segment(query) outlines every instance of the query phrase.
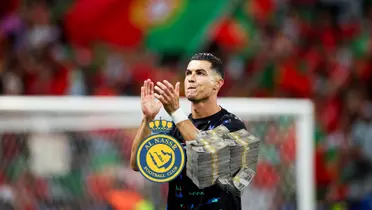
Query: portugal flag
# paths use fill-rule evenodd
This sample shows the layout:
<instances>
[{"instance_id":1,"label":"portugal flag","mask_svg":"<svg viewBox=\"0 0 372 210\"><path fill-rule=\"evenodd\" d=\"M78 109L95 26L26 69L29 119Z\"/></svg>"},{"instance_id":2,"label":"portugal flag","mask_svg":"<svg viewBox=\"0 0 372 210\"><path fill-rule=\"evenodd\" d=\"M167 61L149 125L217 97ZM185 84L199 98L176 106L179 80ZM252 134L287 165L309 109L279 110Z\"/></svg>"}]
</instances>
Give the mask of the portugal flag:
<instances>
[{"instance_id":1,"label":"portugal flag","mask_svg":"<svg viewBox=\"0 0 372 210\"><path fill-rule=\"evenodd\" d=\"M230 15L236 5L230 0L120 0L79 0L71 7L66 16L66 27L67 33L71 41L76 45L88 46L94 42L103 42L115 45L124 48L134 48L140 46L158 53L177 53L188 54L196 52L206 43L206 39L212 36L212 32L218 22L225 16Z\"/></svg>"},{"instance_id":2,"label":"portugal flag","mask_svg":"<svg viewBox=\"0 0 372 210\"><path fill-rule=\"evenodd\" d=\"M147 29L144 39L144 45L149 49L155 52L164 53L192 53L198 50L205 43L205 39L208 35L209 31L214 23L223 15L228 11L231 4L231 0L215 0L211 1L207 0L138 0L131 6L131 21L138 27Z\"/></svg>"}]
</instances>

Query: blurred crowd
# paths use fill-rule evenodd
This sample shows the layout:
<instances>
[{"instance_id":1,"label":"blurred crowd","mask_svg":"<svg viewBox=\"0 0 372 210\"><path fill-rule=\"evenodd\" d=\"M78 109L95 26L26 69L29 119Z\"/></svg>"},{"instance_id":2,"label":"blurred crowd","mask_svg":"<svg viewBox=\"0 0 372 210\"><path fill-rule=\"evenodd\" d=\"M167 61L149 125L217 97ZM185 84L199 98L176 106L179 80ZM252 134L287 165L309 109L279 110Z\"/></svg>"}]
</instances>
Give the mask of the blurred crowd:
<instances>
[{"instance_id":1,"label":"blurred crowd","mask_svg":"<svg viewBox=\"0 0 372 210\"><path fill-rule=\"evenodd\" d=\"M156 207L160 207L165 202L151 192L151 186L146 186L142 177L127 166L130 154L125 143L130 141L132 137L128 136L129 130L121 131L109 131L70 132L48 133L11 132L2 134L0 145L0 158L0 209L9 210L13 209L26 210L78 210L82 209L103 210L125 209L142 210L152 210ZM48 151L51 155L47 159ZM155 189L159 193L159 189Z\"/></svg>"},{"instance_id":2,"label":"blurred crowd","mask_svg":"<svg viewBox=\"0 0 372 210\"><path fill-rule=\"evenodd\" d=\"M317 197L319 208L356 209L372 209L372 100L372 30L372 2L367 0L344 1L312 0L261 0L252 2L247 19L251 24L249 30L253 31L243 50L232 41L239 31L232 29L227 20L205 38L205 46L198 50L211 52L220 57L225 62L226 78L220 96L249 97L305 98L313 100L316 110L316 152L315 156ZM159 54L149 51L142 47L123 49L100 41L89 47L78 47L70 44L64 25L63 13L75 1L38 1L8 1L0 7L0 94L5 95L74 95L135 96L139 95L140 87L145 79L150 78L155 81L167 79L173 83L183 80L186 61L183 55L176 53Z\"/></svg>"}]
</instances>

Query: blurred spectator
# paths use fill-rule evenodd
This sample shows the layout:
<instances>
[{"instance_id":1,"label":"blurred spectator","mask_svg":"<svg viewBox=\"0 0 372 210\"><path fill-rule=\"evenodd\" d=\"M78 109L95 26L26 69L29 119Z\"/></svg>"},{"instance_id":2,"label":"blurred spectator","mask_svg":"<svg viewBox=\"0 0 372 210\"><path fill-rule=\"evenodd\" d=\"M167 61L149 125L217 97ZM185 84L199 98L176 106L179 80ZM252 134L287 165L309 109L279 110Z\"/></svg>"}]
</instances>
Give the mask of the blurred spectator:
<instances>
[{"instance_id":1,"label":"blurred spectator","mask_svg":"<svg viewBox=\"0 0 372 210\"><path fill-rule=\"evenodd\" d=\"M372 5L369 0L342 1L318 0L244 0L225 11L224 18L216 19L205 36L199 37L199 32L195 31L194 43L178 43L195 45L199 39L203 45L198 50L211 52L223 58L226 69L225 87L220 96L247 97L275 97L308 98L314 101L316 111L316 149L315 153L317 196L320 206L355 209L371 209L372 191L372 106L372 43L371 39ZM166 79L174 83L183 79L186 53L173 52L161 53L146 49L146 43L139 43L146 32L164 19L164 22L180 9L173 1L155 1L148 5L148 10L131 13L129 6L131 1L98 1L94 1L94 9L86 9L87 4L76 1L15 1L4 1L0 9L0 93L4 95L71 95L128 96L139 95L140 87L145 79L161 80ZM61 186L67 182L76 187L75 191L86 195L90 186L93 194L107 187L95 168L99 166L101 171L119 163L123 165L128 158L128 146L134 133L129 132L111 131L120 135L116 136L79 133L70 136L73 148L77 148L74 170L68 176L45 180L30 175L26 167L29 157L25 141L28 135L1 134L0 193L2 199L0 209L12 209L11 205L18 198L24 200L16 204L27 206L23 209L36 209L38 205L48 210L53 206L70 206L62 202L54 201L51 195L67 194ZM261 175L255 180L253 191L260 195L269 197L289 209L293 204L292 185L285 184L291 179L291 168L295 160L295 132L291 123L279 120L274 122L257 123L256 132L263 131L260 135L266 142L261 152L264 158L257 169ZM99 199L102 195L98 193L91 197L85 196L90 209L104 209L109 205ZM135 200L142 199L137 192L144 188L137 179L139 189L132 190L131 184L127 191L118 193L119 200L123 197L121 193L129 193ZM133 24L146 16L155 17L157 21L142 21L140 28ZM190 30L196 28L197 21L184 26ZM95 21L85 26L82 17ZM120 12L104 13L106 8ZM75 203L69 207L82 206L86 204ZM71 35L72 28L80 33ZM271 205L265 201L261 205Z\"/></svg>"}]
</instances>

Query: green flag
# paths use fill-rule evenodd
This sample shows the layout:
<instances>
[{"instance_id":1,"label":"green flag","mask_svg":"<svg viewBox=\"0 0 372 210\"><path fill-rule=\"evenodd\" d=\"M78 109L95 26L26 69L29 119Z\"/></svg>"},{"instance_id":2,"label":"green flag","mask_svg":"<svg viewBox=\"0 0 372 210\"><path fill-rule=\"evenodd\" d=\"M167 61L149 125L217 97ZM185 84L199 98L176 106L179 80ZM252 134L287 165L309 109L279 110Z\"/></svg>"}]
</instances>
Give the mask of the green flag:
<instances>
[{"instance_id":1,"label":"green flag","mask_svg":"<svg viewBox=\"0 0 372 210\"><path fill-rule=\"evenodd\" d=\"M145 40L145 44L147 48L153 51L161 53L183 53L190 54L196 52L200 48L201 48L206 41L206 37L213 24L228 11L232 4L230 0L216 0L212 1L206 0L201 0L197 1L191 0L179 0L179 6L174 7L177 11L168 16L166 20L162 20L159 24L153 25L147 33Z\"/></svg>"},{"instance_id":2,"label":"green flag","mask_svg":"<svg viewBox=\"0 0 372 210\"><path fill-rule=\"evenodd\" d=\"M367 54L370 40L370 38L369 34L365 33L362 33L362 34L354 39L351 43L351 49L355 57L358 58L365 56Z\"/></svg>"},{"instance_id":3,"label":"green flag","mask_svg":"<svg viewBox=\"0 0 372 210\"><path fill-rule=\"evenodd\" d=\"M251 10L250 5L248 1L239 1L232 9L228 16L223 19L219 22L215 32L215 40L218 44L224 48L230 49L242 57L252 57L259 53L259 43L261 43L259 40L258 31L255 22L251 16L249 11Z\"/></svg>"},{"instance_id":4,"label":"green flag","mask_svg":"<svg viewBox=\"0 0 372 210\"><path fill-rule=\"evenodd\" d=\"M258 74L260 74L259 79L259 86L264 89L267 90L273 90L275 86L275 78L277 74L276 73L276 67L274 63L269 63L264 66L263 71Z\"/></svg>"},{"instance_id":5,"label":"green flag","mask_svg":"<svg viewBox=\"0 0 372 210\"><path fill-rule=\"evenodd\" d=\"M256 27L255 23L253 19L248 12L249 8L250 5L248 1L243 1L235 10L232 16L235 21L240 25L243 30L241 33L245 34L241 36L243 36L247 39L244 47L242 47L241 54L242 54L247 57L250 57L255 56L260 46L259 45L260 41L259 40L258 31Z\"/></svg>"}]
</instances>

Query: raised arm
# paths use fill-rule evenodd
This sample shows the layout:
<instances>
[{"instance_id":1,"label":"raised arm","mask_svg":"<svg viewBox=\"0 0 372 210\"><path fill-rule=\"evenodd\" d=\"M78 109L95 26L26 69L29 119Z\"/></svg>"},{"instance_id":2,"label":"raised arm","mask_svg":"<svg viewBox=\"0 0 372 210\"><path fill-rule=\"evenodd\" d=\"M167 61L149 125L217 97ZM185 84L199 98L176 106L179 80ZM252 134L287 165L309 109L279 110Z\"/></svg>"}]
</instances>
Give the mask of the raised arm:
<instances>
[{"instance_id":1,"label":"raised arm","mask_svg":"<svg viewBox=\"0 0 372 210\"><path fill-rule=\"evenodd\" d=\"M148 126L148 123L152 121L156 116L159 112L162 105L160 101L155 101L154 92L154 85L152 81L148 79L144 83L144 84L141 88L141 106L143 114L143 118L140 126L137 132L134 140L132 144L130 162L131 168L136 171L138 171L137 160L136 162L137 151L140 144L144 139L145 138L151 134L151 132Z\"/></svg>"},{"instance_id":2,"label":"raised arm","mask_svg":"<svg viewBox=\"0 0 372 210\"><path fill-rule=\"evenodd\" d=\"M193 124L189 119L182 121L176 124L176 125L178 129L182 135L185 141L191 141L196 139L196 136L199 131Z\"/></svg>"},{"instance_id":3,"label":"raised arm","mask_svg":"<svg viewBox=\"0 0 372 210\"><path fill-rule=\"evenodd\" d=\"M143 139L150 135L151 133L150 129L148 127L148 123L152 120L147 120L146 117L143 117L141 124L137 132L132 144L130 162L131 167L134 171L138 171L137 160L136 161L137 151L139 146Z\"/></svg>"}]
</instances>

